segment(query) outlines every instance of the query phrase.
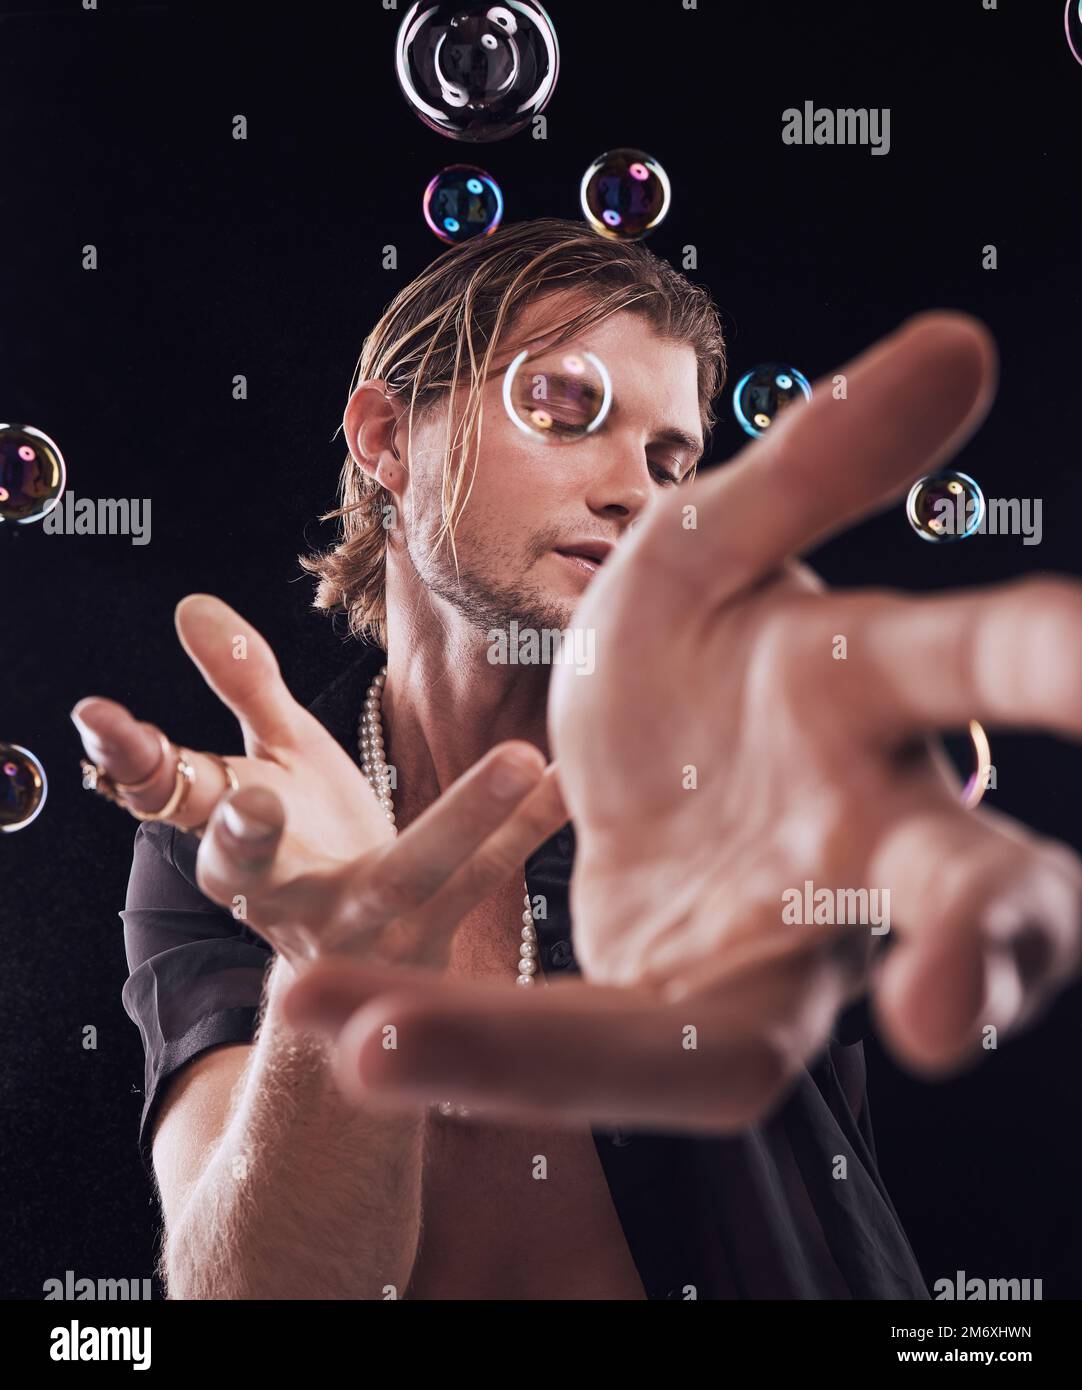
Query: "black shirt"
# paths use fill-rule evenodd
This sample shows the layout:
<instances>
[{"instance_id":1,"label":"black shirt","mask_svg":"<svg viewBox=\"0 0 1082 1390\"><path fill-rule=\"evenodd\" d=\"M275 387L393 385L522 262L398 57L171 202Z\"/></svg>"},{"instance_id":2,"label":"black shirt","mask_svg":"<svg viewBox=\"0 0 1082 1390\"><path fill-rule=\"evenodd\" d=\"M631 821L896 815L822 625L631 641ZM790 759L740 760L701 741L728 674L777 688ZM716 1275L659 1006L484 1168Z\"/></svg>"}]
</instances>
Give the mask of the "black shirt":
<instances>
[{"instance_id":1,"label":"black shirt","mask_svg":"<svg viewBox=\"0 0 1082 1390\"><path fill-rule=\"evenodd\" d=\"M828 1046L799 1076L784 1102L770 1118L736 1136L706 1137L594 1128L594 1141L630 1251L649 1299L893 1299L929 1299L921 1273L878 1172L867 1098L862 1036L867 1026L866 1010L858 1004L841 1017ZM126 907L121 913L129 972L122 994L125 1010L140 1029L145 1049L145 1098L138 1140L143 1163L152 1172L151 1133L167 1080L191 1059L218 1045L252 1042L272 947L198 889L194 872L198 839L166 825L146 821L137 830ZM540 967L545 975L578 970L572 947L568 895L575 839L569 823L532 854L525 865L529 893L545 895L548 916L536 922ZM385 658L377 648L364 651L308 708L359 763L356 728L367 686Z\"/></svg>"}]
</instances>

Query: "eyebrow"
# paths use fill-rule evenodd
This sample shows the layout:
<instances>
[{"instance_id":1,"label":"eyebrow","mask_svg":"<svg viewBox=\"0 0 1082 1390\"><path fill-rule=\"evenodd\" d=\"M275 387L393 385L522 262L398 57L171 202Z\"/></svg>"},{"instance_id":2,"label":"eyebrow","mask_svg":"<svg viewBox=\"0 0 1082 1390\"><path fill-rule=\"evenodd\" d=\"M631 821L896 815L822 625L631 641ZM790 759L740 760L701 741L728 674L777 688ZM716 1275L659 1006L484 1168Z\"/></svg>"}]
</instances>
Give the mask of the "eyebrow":
<instances>
[{"instance_id":1,"label":"eyebrow","mask_svg":"<svg viewBox=\"0 0 1082 1390\"><path fill-rule=\"evenodd\" d=\"M658 432L654 437L656 443L670 443L686 449L693 456L691 461L692 465L700 460L704 452L704 444L702 440L679 428L671 427Z\"/></svg>"},{"instance_id":2,"label":"eyebrow","mask_svg":"<svg viewBox=\"0 0 1082 1390\"><path fill-rule=\"evenodd\" d=\"M689 468L693 466L703 457L705 446L702 438L675 426L669 426L654 433L651 442L672 444L688 451L691 456ZM619 401L613 399L609 416L616 416L620 411Z\"/></svg>"}]
</instances>

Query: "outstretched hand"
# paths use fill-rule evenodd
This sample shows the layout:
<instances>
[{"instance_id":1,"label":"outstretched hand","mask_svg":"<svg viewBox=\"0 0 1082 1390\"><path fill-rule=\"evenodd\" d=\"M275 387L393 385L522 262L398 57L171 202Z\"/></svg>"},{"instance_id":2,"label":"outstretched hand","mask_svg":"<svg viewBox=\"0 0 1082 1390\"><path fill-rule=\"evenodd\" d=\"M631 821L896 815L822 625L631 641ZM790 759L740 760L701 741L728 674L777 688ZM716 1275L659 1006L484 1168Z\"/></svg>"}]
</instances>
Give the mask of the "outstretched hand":
<instances>
[{"instance_id":1,"label":"outstretched hand","mask_svg":"<svg viewBox=\"0 0 1082 1390\"><path fill-rule=\"evenodd\" d=\"M600 1117L701 1128L735 1128L771 1107L797 1069L825 1042L838 1007L860 987L872 943L868 925L787 923L782 895L811 881L816 888L889 891L893 947L872 980L879 1033L903 1063L931 1075L969 1063L988 1024L1004 1030L1032 1019L1080 964L1082 864L1072 851L987 808L967 810L936 733L980 719L986 726L1082 735L1082 585L1059 577L918 598L876 589L831 594L795 556L900 498L914 479L950 459L986 415L995 387L995 347L983 326L955 314L922 315L843 369L848 396L835 400L829 379L732 463L665 498L590 584L574 623L596 631L596 670L589 678L554 669L549 729L578 843L571 898L575 948L586 979L518 997L492 987L436 983L357 970L336 978L318 969L296 984L288 1006L294 1021L338 1036L341 1082L351 1092L454 1097L476 1109ZM378 1031L389 1020L398 1024L398 1051L381 1052ZM837 636L846 638L846 659L835 660Z\"/></svg>"},{"instance_id":2,"label":"outstretched hand","mask_svg":"<svg viewBox=\"0 0 1082 1390\"><path fill-rule=\"evenodd\" d=\"M462 916L517 870L524 858L568 820L554 767L546 768L541 752L526 742L507 742L490 750L399 836L395 834L362 770L318 719L292 697L268 642L232 608L213 596L192 595L177 606L176 625L181 642L207 683L239 720L247 754L224 758L239 786L230 792L218 761L202 752L190 755L196 778L168 822L185 831L204 827L195 868L199 889L259 933L295 967L326 954L345 952L368 960L442 968L448 960L453 933ZM176 782L175 756L163 756L161 731L110 699L86 698L72 711L89 758L119 783L140 783L157 767L146 788L123 796L128 809L155 813L167 806Z\"/></svg>"}]
</instances>

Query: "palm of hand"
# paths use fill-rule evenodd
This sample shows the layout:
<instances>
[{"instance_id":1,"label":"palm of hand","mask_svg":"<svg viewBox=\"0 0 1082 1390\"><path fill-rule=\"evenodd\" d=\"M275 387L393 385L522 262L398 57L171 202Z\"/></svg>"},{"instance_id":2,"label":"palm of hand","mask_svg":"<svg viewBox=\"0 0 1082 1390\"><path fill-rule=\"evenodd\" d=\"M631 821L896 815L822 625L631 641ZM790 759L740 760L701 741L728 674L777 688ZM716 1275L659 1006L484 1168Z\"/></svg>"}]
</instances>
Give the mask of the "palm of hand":
<instances>
[{"instance_id":1,"label":"palm of hand","mask_svg":"<svg viewBox=\"0 0 1082 1390\"><path fill-rule=\"evenodd\" d=\"M731 948L762 931L807 940L809 924L783 920L783 893L812 881L816 887L856 889L868 885L868 861L884 817L876 809L894 806L916 786L952 805L957 790L930 755L908 760L903 776L889 758L855 746L845 704L859 694L835 655L828 623L812 615L823 587L807 567L792 564L780 575L709 614L706 624L694 616L667 641L665 664L642 664L631 614L620 612L617 571L601 575L576 614L576 622L599 629L599 661L593 675L579 678L564 668L554 677L552 734L567 803L576 822L579 848L572 897L578 956L589 977L616 986L683 978L717 959L719 944ZM700 698L704 680L712 691L708 703Z\"/></svg>"}]
</instances>

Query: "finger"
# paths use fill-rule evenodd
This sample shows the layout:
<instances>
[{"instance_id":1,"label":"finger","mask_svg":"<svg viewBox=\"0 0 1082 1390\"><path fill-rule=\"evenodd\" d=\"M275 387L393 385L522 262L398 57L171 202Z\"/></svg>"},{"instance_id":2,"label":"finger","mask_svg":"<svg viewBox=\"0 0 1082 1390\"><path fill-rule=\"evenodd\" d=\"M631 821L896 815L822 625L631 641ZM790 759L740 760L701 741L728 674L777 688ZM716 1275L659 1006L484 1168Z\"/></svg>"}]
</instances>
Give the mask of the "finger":
<instances>
[{"instance_id":1,"label":"finger","mask_svg":"<svg viewBox=\"0 0 1082 1390\"><path fill-rule=\"evenodd\" d=\"M944 729L964 727L970 719L1005 728L1039 728L1074 737L1082 736L1082 640L1082 584L1066 578L1040 576L975 591L916 597L879 591L848 595L833 594L821 604L790 600L791 646L795 659L804 663L814 652L830 674L850 727L870 738L887 742ZM846 661L831 660L833 634L846 634Z\"/></svg>"},{"instance_id":2,"label":"finger","mask_svg":"<svg viewBox=\"0 0 1082 1390\"><path fill-rule=\"evenodd\" d=\"M1082 862L1065 846L1037 839L1015 822L985 810L969 812L953 807L909 814L885 833L869 861L870 882L890 886L894 948L883 962L873 998L882 1036L898 1057L916 1071L942 1075L968 1065L1003 1032L1031 1021L1082 963Z\"/></svg>"},{"instance_id":3,"label":"finger","mask_svg":"<svg viewBox=\"0 0 1082 1390\"><path fill-rule=\"evenodd\" d=\"M137 721L124 706L103 697L86 697L73 708L70 715L78 730L88 758L93 762L103 766L115 780L126 783L143 782L161 763L162 753L158 732L154 726Z\"/></svg>"},{"instance_id":4,"label":"finger","mask_svg":"<svg viewBox=\"0 0 1082 1390\"><path fill-rule=\"evenodd\" d=\"M781 990L790 988L793 975L817 970L839 1006L865 987L875 939L867 924L835 923L784 923L777 908L754 910L729 926L723 939L709 943L697 959L689 959L688 944L678 929L659 939L657 946L650 949L648 967L642 979L659 989L666 1000L675 1001L704 993L731 992L745 979L756 979L757 997L770 1005L766 1012L781 1011L781 1004L771 996L773 980Z\"/></svg>"},{"instance_id":5,"label":"finger","mask_svg":"<svg viewBox=\"0 0 1082 1390\"><path fill-rule=\"evenodd\" d=\"M283 680L276 657L264 637L224 601L208 594L188 595L175 609L175 624L180 641L210 687L242 723L247 751L252 755L271 756L275 750L303 750L308 739L319 739L323 733L322 725L294 699Z\"/></svg>"},{"instance_id":6,"label":"finger","mask_svg":"<svg viewBox=\"0 0 1082 1390\"><path fill-rule=\"evenodd\" d=\"M468 911L514 874L521 873L524 861L568 822L569 813L562 795L556 765L546 768L539 782L502 823L470 855L421 909L432 931L453 930Z\"/></svg>"},{"instance_id":7,"label":"finger","mask_svg":"<svg viewBox=\"0 0 1082 1390\"><path fill-rule=\"evenodd\" d=\"M74 706L71 717L79 730L88 758L118 783L139 784L151 778L140 792L121 792L125 806L146 813L161 811L173 796L177 785L176 754L164 755L160 730L153 724L138 721L120 704L103 698L89 697ZM183 830L203 825L230 784L218 764L205 754L186 750L195 775L181 806L167 820ZM240 782L243 776L236 765L243 760L227 760Z\"/></svg>"},{"instance_id":8,"label":"finger","mask_svg":"<svg viewBox=\"0 0 1082 1390\"><path fill-rule=\"evenodd\" d=\"M274 870L285 823L285 811L279 797L267 787L251 786L223 798L209 820L197 859L197 883L201 890L216 902L231 905L236 897L255 898L273 887Z\"/></svg>"},{"instance_id":9,"label":"finger","mask_svg":"<svg viewBox=\"0 0 1082 1390\"><path fill-rule=\"evenodd\" d=\"M847 386L844 399L837 398L832 375L817 382L812 401L790 408L764 438L748 447L737 459L668 499L642 527L639 535L608 562L595 582L618 594L627 618L648 626L671 605L671 590L696 594L696 608L716 606L778 568L785 559L806 550L898 498L915 478L951 456L985 417L994 393L997 361L994 342L984 325L959 313L922 314L840 370ZM696 525L689 530L685 510L690 502L697 508ZM632 572L617 586L617 576L625 565Z\"/></svg>"},{"instance_id":10,"label":"finger","mask_svg":"<svg viewBox=\"0 0 1082 1390\"><path fill-rule=\"evenodd\" d=\"M474 1111L526 1120L603 1121L711 1132L734 1131L758 1120L780 1100L805 1059L825 1043L838 998L805 959L785 970L748 971L733 988L667 1005L647 990L608 989L574 982L528 993L495 986L420 979L386 991L387 974L374 975L369 989L362 966L346 981L323 968L292 987L288 1017L318 1018L337 1031L336 1076L345 1094L359 1102L374 1098L412 1103L450 1098ZM359 1005L347 1016L351 989Z\"/></svg>"},{"instance_id":11,"label":"finger","mask_svg":"<svg viewBox=\"0 0 1082 1390\"><path fill-rule=\"evenodd\" d=\"M326 957L304 969L282 997L283 1018L292 1026L319 1032L336 1039L350 1018L363 1004L393 989L414 986L424 988L431 980L430 971L356 963L345 957L331 959Z\"/></svg>"},{"instance_id":12,"label":"finger","mask_svg":"<svg viewBox=\"0 0 1082 1390\"><path fill-rule=\"evenodd\" d=\"M376 871L363 864L358 882L350 888L364 909L387 917L404 915L427 902L542 781L546 766L540 750L523 740L498 744L465 773L397 837Z\"/></svg>"}]
</instances>

